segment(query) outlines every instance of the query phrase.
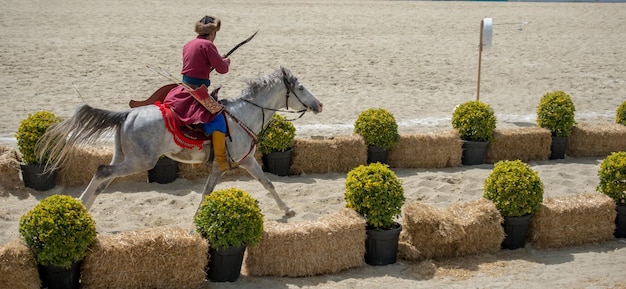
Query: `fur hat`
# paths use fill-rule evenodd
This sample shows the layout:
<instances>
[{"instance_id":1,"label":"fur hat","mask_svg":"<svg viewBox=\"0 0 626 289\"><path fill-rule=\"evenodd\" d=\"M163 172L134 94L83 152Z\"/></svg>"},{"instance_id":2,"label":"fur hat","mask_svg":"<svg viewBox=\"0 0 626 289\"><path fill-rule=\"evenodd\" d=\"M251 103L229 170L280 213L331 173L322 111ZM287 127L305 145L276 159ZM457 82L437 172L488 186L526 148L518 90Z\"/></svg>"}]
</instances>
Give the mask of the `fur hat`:
<instances>
[{"instance_id":1,"label":"fur hat","mask_svg":"<svg viewBox=\"0 0 626 289\"><path fill-rule=\"evenodd\" d=\"M195 23L195 32L199 34L200 35L207 35L213 32L216 32L220 30L221 22L218 18L210 16L204 16L201 20Z\"/></svg>"}]
</instances>

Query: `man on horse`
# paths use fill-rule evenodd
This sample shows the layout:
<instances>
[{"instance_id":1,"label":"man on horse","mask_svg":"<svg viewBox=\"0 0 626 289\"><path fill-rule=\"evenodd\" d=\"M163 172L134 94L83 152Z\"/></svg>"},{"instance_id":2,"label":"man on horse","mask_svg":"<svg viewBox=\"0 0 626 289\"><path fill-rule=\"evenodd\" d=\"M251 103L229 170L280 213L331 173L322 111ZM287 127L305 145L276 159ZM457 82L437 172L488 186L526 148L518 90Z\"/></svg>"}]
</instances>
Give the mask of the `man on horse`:
<instances>
[{"instance_id":1,"label":"man on horse","mask_svg":"<svg viewBox=\"0 0 626 289\"><path fill-rule=\"evenodd\" d=\"M207 88L210 84L210 72L214 69L221 74L229 72L230 59L220 55L214 43L216 33L220 30L221 22L217 17L205 16L195 24L195 32L199 35L185 44L183 48L182 84L169 91L163 102L175 112L183 125L201 124L206 134L211 136L214 153L220 172L229 169L225 146L225 137L227 129L222 106L214 99L208 95Z\"/></svg>"}]
</instances>

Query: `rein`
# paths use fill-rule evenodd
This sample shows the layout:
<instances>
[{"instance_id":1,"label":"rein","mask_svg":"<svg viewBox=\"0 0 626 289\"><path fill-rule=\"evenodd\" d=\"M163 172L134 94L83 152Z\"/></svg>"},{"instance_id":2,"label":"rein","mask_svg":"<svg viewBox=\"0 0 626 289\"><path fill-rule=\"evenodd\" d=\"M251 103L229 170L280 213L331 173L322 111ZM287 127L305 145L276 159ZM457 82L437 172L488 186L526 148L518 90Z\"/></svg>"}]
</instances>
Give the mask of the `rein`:
<instances>
[{"instance_id":1,"label":"rein","mask_svg":"<svg viewBox=\"0 0 626 289\"><path fill-rule=\"evenodd\" d=\"M258 144L260 140L265 133L267 128L271 125L272 119L265 125L265 111L267 110L277 112L296 113L300 113L299 117L292 119L287 119L287 121L292 121L296 120L300 118L307 112L308 108L302 101L298 95L294 92L291 84L285 76L283 76L283 82L287 90L285 97L286 99L286 110L270 108L264 107L246 99L242 99L246 102L262 110L262 128L259 134L255 134L244 122L240 120L226 109L224 111L233 118L238 125L243 128L246 132L253 140L253 144ZM301 104L307 108L297 111L289 111L288 103L289 99L292 94L296 97Z\"/></svg>"},{"instance_id":2,"label":"rein","mask_svg":"<svg viewBox=\"0 0 626 289\"><path fill-rule=\"evenodd\" d=\"M306 112L308 108L301 100L298 95L294 92L291 84L286 77L283 77L283 82L287 90L285 97L285 102L286 110L269 108L261 106L246 99L243 99L244 101L257 107L262 109L263 115L263 121L265 118L265 110L268 110L276 112L296 113L300 113L299 117L292 119L286 119L289 121L294 121L302 117ZM307 108L297 111L289 111L288 101L292 93L303 106L307 107ZM264 123L261 127L265 127Z\"/></svg>"}]
</instances>

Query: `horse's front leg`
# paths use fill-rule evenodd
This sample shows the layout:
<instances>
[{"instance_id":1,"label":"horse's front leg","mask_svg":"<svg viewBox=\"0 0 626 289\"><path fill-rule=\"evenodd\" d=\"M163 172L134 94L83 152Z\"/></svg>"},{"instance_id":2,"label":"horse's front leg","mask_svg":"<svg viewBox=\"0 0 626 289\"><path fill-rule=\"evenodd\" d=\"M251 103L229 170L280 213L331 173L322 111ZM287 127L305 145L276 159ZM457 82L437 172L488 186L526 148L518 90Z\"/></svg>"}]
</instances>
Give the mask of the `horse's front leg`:
<instances>
[{"instance_id":1,"label":"horse's front leg","mask_svg":"<svg viewBox=\"0 0 626 289\"><path fill-rule=\"evenodd\" d=\"M250 155L238 164L246 170L251 175L261 183L265 189L269 191L280 209L281 209L285 212L285 216L292 217L297 213L294 210L287 206L279 196L276 191L274 186L268 177L266 176L261 167L253 156Z\"/></svg>"},{"instance_id":2,"label":"horse's front leg","mask_svg":"<svg viewBox=\"0 0 626 289\"><path fill-rule=\"evenodd\" d=\"M206 197L207 196L212 192L216 186L218 182L225 172L220 172L218 168L217 162L212 162L212 168L206 183L203 191L202 194L201 200L196 211L196 215L197 213L199 208Z\"/></svg>"}]
</instances>

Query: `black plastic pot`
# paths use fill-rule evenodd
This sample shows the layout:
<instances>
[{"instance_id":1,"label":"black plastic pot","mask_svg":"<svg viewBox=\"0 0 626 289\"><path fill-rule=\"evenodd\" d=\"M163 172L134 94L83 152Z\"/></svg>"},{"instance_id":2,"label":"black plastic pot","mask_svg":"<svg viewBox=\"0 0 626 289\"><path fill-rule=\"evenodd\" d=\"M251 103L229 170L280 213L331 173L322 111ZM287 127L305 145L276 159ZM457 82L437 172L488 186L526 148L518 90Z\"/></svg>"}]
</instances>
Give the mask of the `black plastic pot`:
<instances>
[{"instance_id":1,"label":"black plastic pot","mask_svg":"<svg viewBox=\"0 0 626 289\"><path fill-rule=\"evenodd\" d=\"M178 176L179 167L178 166L178 162L166 157L161 157L158 161L154 168L148 171L148 182L156 182L161 184L165 184L170 183L176 180Z\"/></svg>"},{"instance_id":2,"label":"black plastic pot","mask_svg":"<svg viewBox=\"0 0 626 289\"><path fill-rule=\"evenodd\" d=\"M56 171L44 173L45 169L45 166L41 164L21 164L22 178L25 186L40 191L46 191L51 189L56 186L56 179L57 175Z\"/></svg>"},{"instance_id":3,"label":"black plastic pot","mask_svg":"<svg viewBox=\"0 0 626 289\"><path fill-rule=\"evenodd\" d=\"M369 164L378 162L383 164L387 164L388 156L389 153L387 149L382 148L375 146L369 145L368 148L368 154L367 163Z\"/></svg>"},{"instance_id":4,"label":"black plastic pot","mask_svg":"<svg viewBox=\"0 0 626 289\"><path fill-rule=\"evenodd\" d=\"M293 151L294 150L290 149L283 152L272 152L268 154L263 154L262 158L265 171L280 176L288 176L290 171L290 170Z\"/></svg>"},{"instance_id":5,"label":"black plastic pot","mask_svg":"<svg viewBox=\"0 0 626 289\"><path fill-rule=\"evenodd\" d=\"M234 282L239 278L246 246L241 246L239 247L232 247L224 249L219 249L209 248L209 261L208 266L205 271L209 280L215 282Z\"/></svg>"},{"instance_id":6,"label":"black plastic pot","mask_svg":"<svg viewBox=\"0 0 626 289\"><path fill-rule=\"evenodd\" d=\"M626 238L626 205L617 205L616 209L617 211L617 215L615 220L616 228L614 234L615 238Z\"/></svg>"},{"instance_id":7,"label":"black plastic pot","mask_svg":"<svg viewBox=\"0 0 626 289\"><path fill-rule=\"evenodd\" d=\"M532 214L518 217L512 217L510 216L504 217L504 221L503 226L505 234L505 238L501 245L502 249L508 249L512 250L525 247L526 241L526 237L528 232Z\"/></svg>"},{"instance_id":8,"label":"black plastic pot","mask_svg":"<svg viewBox=\"0 0 626 289\"><path fill-rule=\"evenodd\" d=\"M366 232L367 236L366 241L365 263L378 266L396 263L397 259L399 237L402 227L399 223L394 228L387 230L381 230L367 229Z\"/></svg>"},{"instance_id":9,"label":"black plastic pot","mask_svg":"<svg viewBox=\"0 0 626 289\"><path fill-rule=\"evenodd\" d=\"M563 159L565 156L566 146L567 148L568 137L562 137L552 136L551 149L551 154L549 158L550 159Z\"/></svg>"},{"instance_id":10,"label":"black plastic pot","mask_svg":"<svg viewBox=\"0 0 626 289\"><path fill-rule=\"evenodd\" d=\"M80 285L80 262L75 262L77 263L73 263L69 269L52 265L38 265L39 274L42 284L42 288L55 289L78 289Z\"/></svg>"},{"instance_id":11,"label":"black plastic pot","mask_svg":"<svg viewBox=\"0 0 626 289\"><path fill-rule=\"evenodd\" d=\"M463 143L462 164L465 165L478 165L483 164L488 148L489 142L483 141L465 141L464 139Z\"/></svg>"}]
</instances>

